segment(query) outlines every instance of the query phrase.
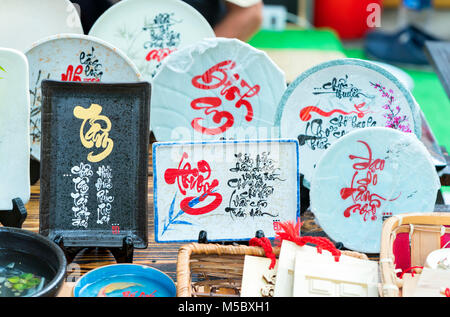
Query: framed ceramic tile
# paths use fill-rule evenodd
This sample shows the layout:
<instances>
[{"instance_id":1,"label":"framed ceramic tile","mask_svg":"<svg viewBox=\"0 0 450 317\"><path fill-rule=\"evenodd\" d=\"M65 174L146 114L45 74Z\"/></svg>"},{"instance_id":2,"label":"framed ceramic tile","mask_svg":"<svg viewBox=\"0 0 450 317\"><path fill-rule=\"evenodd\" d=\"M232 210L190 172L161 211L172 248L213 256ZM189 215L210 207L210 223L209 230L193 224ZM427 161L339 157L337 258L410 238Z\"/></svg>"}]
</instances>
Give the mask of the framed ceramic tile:
<instances>
[{"instance_id":1,"label":"framed ceramic tile","mask_svg":"<svg viewBox=\"0 0 450 317\"><path fill-rule=\"evenodd\" d=\"M173 52L187 45L192 44L205 38L215 37L213 30L205 18L191 6L181 0L122 0L111 7L101 16L92 27L88 34L102 39L121 49L136 65L146 80L151 82L158 71L163 60Z\"/></svg>"},{"instance_id":2,"label":"framed ceramic tile","mask_svg":"<svg viewBox=\"0 0 450 317\"><path fill-rule=\"evenodd\" d=\"M158 142L153 145L155 236L156 242L197 241L200 231L207 231L208 241L224 241L247 240L255 236L256 231L263 230L267 238L275 238L275 229L278 222L295 221L299 215L298 144L296 140L278 139L270 140L220 141L198 142Z\"/></svg>"},{"instance_id":3,"label":"framed ceramic tile","mask_svg":"<svg viewBox=\"0 0 450 317\"><path fill-rule=\"evenodd\" d=\"M201 41L173 53L162 65L152 84L152 114L151 127L157 141L201 140L238 139L263 139L279 137L279 127L275 125L275 115L279 101L286 87L284 74L269 58L266 54L236 39L214 38ZM165 120L170 116L173 120Z\"/></svg>"},{"instance_id":4,"label":"framed ceramic tile","mask_svg":"<svg viewBox=\"0 0 450 317\"><path fill-rule=\"evenodd\" d=\"M420 139L421 131L420 110L414 98L407 88L400 81L384 68L368 61L356 59L339 59L320 64L302 73L285 91L278 108L276 124L280 126L281 137L298 138L303 159L300 171L304 176L304 184L308 189L314 173L314 169L318 161L327 149L344 135L356 129L371 127L389 127L402 131L415 133Z\"/></svg>"},{"instance_id":5,"label":"framed ceramic tile","mask_svg":"<svg viewBox=\"0 0 450 317\"><path fill-rule=\"evenodd\" d=\"M356 130L346 135L329 147L317 164L310 191L311 209L320 225L327 235L336 242L341 242L348 249L366 253L379 253L382 224L385 219L396 214L412 212L433 212L438 192L441 186L435 167L426 148L414 134L402 132L391 128L376 127Z\"/></svg>"},{"instance_id":6,"label":"framed ceramic tile","mask_svg":"<svg viewBox=\"0 0 450 317\"><path fill-rule=\"evenodd\" d=\"M46 80L42 82L43 98L43 133L41 170L40 233L53 240L58 236L62 238L66 247L100 246L107 247L122 247L124 238L131 239L135 248L146 248L148 239L147 216L148 125L150 89L149 83L124 83L116 84L51 81Z\"/></svg>"},{"instance_id":7,"label":"framed ceramic tile","mask_svg":"<svg viewBox=\"0 0 450 317\"><path fill-rule=\"evenodd\" d=\"M30 195L29 162L29 113L30 105L28 91L28 64L26 58L23 53L13 49L0 48L0 175L2 175L0 182L0 210L11 210L13 207L12 200L19 197L25 205L29 201Z\"/></svg>"},{"instance_id":8,"label":"framed ceramic tile","mask_svg":"<svg viewBox=\"0 0 450 317\"><path fill-rule=\"evenodd\" d=\"M83 30L80 18L76 8L72 2L68 0L42 0L38 1L22 0L2 0L0 14L0 29L4 30L0 35L0 47L8 47L24 52L28 50L33 44L41 39L46 37L64 33L83 34Z\"/></svg>"},{"instance_id":9,"label":"framed ceramic tile","mask_svg":"<svg viewBox=\"0 0 450 317\"><path fill-rule=\"evenodd\" d=\"M31 149L31 155L40 161L40 145L42 136L41 129L41 104L42 100L41 83L44 79L81 82L106 82L113 83L142 81L141 75L132 62L118 49L99 39L83 35L65 34L45 38L36 43L25 53L28 59L30 67L29 81L31 100L30 135Z\"/></svg>"}]
</instances>

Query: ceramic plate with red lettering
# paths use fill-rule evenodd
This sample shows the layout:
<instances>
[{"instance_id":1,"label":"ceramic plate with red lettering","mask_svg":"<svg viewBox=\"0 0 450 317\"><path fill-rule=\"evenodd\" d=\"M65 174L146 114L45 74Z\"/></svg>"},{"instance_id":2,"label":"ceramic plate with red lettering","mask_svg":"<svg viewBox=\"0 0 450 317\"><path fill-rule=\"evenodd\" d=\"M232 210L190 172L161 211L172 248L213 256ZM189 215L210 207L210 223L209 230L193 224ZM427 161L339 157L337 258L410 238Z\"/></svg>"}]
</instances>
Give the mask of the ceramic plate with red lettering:
<instances>
[{"instance_id":1,"label":"ceramic plate with red lettering","mask_svg":"<svg viewBox=\"0 0 450 317\"><path fill-rule=\"evenodd\" d=\"M342 242L346 248L367 253L378 253L380 247L382 223L388 217L404 213L417 212L433 212L440 183L435 167L426 148L414 134L402 132L391 128L376 127L352 131L330 146L318 162L311 185L310 195L312 212L325 233L336 242Z\"/></svg>"},{"instance_id":2,"label":"ceramic plate with red lettering","mask_svg":"<svg viewBox=\"0 0 450 317\"><path fill-rule=\"evenodd\" d=\"M236 39L216 38L204 40L175 52L163 62L161 69L154 79L152 87L151 118L151 127L157 141L182 140L219 140L220 138L233 139L272 138L279 136L279 129L275 125L275 117L277 106L286 87L284 74L269 58L266 53L256 49L247 44Z\"/></svg>"},{"instance_id":3,"label":"ceramic plate with red lettering","mask_svg":"<svg viewBox=\"0 0 450 317\"><path fill-rule=\"evenodd\" d=\"M311 181L315 165L323 154L325 150L345 134L355 129L370 127L388 127L407 132L414 132L420 139L421 131L421 122L419 108L412 95L402 82L384 68L373 63L357 59L340 59L320 64L304 72L288 87L281 100L277 115L277 123L280 127L281 137L298 138L302 160L300 171L304 176L304 185L308 188Z\"/></svg>"},{"instance_id":4,"label":"ceramic plate with red lettering","mask_svg":"<svg viewBox=\"0 0 450 317\"><path fill-rule=\"evenodd\" d=\"M136 65L146 80L151 82L159 68L163 59L173 52L185 46L206 38L215 37L213 30L205 18L191 6L184 2L179 0L122 0L111 7L99 18L89 31L89 35L95 36L104 40L121 49Z\"/></svg>"},{"instance_id":5,"label":"ceramic plate with red lettering","mask_svg":"<svg viewBox=\"0 0 450 317\"><path fill-rule=\"evenodd\" d=\"M90 36L71 34L64 34L46 38L36 43L25 53L29 61L30 73L30 81L31 115L30 119L31 155L40 161L41 125L41 83L43 79L49 79L67 81L94 82L109 82L116 83L141 81L142 77L134 64L118 49L103 41Z\"/></svg>"},{"instance_id":6,"label":"ceramic plate with red lettering","mask_svg":"<svg viewBox=\"0 0 450 317\"><path fill-rule=\"evenodd\" d=\"M155 240L159 242L188 241L197 241L200 231L206 231L208 241L221 241L250 240L258 230L262 230L267 238L274 238L278 223L288 221L296 221L300 214L298 159L298 142L294 139L276 139L270 140L188 142L156 142L153 146L154 192L155 227Z\"/></svg>"}]
</instances>

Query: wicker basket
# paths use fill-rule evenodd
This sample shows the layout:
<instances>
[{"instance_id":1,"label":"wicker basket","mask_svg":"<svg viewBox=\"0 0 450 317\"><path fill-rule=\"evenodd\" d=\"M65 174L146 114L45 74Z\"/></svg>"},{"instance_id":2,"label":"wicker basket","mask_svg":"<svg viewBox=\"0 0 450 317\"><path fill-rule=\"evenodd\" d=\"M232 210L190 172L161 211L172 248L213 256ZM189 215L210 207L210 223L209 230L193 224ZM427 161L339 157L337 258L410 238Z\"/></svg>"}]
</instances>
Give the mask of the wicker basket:
<instances>
[{"instance_id":1,"label":"wicker basket","mask_svg":"<svg viewBox=\"0 0 450 317\"><path fill-rule=\"evenodd\" d=\"M389 218L383 224L381 240L380 257L379 261L380 265L382 287L381 296L388 297L403 297L402 291L404 280L397 277L394 252L393 247L395 239L399 233L409 233L410 239L411 266L424 266L427 255L432 251L441 248L441 236L445 233L450 233L450 228L444 226L450 226L450 213L445 213L435 212L433 213L414 213L398 215Z\"/></svg>"},{"instance_id":2,"label":"wicker basket","mask_svg":"<svg viewBox=\"0 0 450 317\"><path fill-rule=\"evenodd\" d=\"M265 257L264 249L257 247L253 247L242 245L230 245L208 244L191 243L183 246L179 249L177 265L177 297L236 297L240 296L241 285L245 255L258 256ZM343 254L367 260L369 258L364 254L351 251L342 251ZM280 249L277 247L272 250L278 258Z\"/></svg>"}]
</instances>

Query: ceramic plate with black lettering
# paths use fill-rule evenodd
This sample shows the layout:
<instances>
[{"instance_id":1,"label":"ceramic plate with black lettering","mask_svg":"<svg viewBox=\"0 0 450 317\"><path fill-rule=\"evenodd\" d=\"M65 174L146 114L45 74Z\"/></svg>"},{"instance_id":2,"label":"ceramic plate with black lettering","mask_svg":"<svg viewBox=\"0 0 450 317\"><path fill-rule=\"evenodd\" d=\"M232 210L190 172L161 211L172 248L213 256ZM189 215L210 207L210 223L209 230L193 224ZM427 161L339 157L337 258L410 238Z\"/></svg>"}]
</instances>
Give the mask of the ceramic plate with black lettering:
<instances>
[{"instance_id":1,"label":"ceramic plate with black lettering","mask_svg":"<svg viewBox=\"0 0 450 317\"><path fill-rule=\"evenodd\" d=\"M440 187L440 182L430 155L424 145L414 134L383 127L374 127L352 131L330 146L318 163L311 185L310 197L312 210L318 223L327 235L336 242L342 242L346 248L365 253L379 253L382 224L386 218L404 213L433 212L438 191Z\"/></svg>"},{"instance_id":2,"label":"ceramic plate with black lettering","mask_svg":"<svg viewBox=\"0 0 450 317\"><path fill-rule=\"evenodd\" d=\"M41 171L40 233L53 240L58 236L63 238L64 245L70 247L96 246L113 247L121 247L124 239L130 236L135 248L145 248L147 244L147 199L148 129L150 90L150 84L145 82L116 84L46 81L42 82L43 98L43 133Z\"/></svg>"},{"instance_id":3,"label":"ceramic plate with black lettering","mask_svg":"<svg viewBox=\"0 0 450 317\"><path fill-rule=\"evenodd\" d=\"M304 176L304 185L309 188L314 171L315 165L326 150L341 137L355 129L370 127L390 127L401 131L415 133L420 139L421 131L420 110L412 95L402 82L384 68L373 63L357 59L340 59L321 64L308 70L300 75L287 89L282 98L278 110L276 122L280 127L280 136L287 138L298 138L302 160L300 171Z\"/></svg>"},{"instance_id":4,"label":"ceramic plate with black lettering","mask_svg":"<svg viewBox=\"0 0 450 317\"><path fill-rule=\"evenodd\" d=\"M255 236L257 230L262 230L267 238L274 238L279 222L296 221L300 214L298 159L298 142L294 139L275 139L269 140L220 141L196 142L157 142L153 144L154 196L155 224L155 238L157 242L186 241L198 241L200 231L205 231L209 241L225 241L248 240Z\"/></svg>"},{"instance_id":5,"label":"ceramic plate with black lettering","mask_svg":"<svg viewBox=\"0 0 450 317\"><path fill-rule=\"evenodd\" d=\"M40 161L41 123L41 83L43 79L85 82L106 82L115 83L140 81L142 77L134 64L120 50L101 40L89 36L74 34L64 34L45 38L37 42L25 53L29 62L30 72L31 116L30 121L31 155Z\"/></svg>"},{"instance_id":6,"label":"ceramic plate with black lettering","mask_svg":"<svg viewBox=\"0 0 450 317\"><path fill-rule=\"evenodd\" d=\"M214 38L203 40L179 50L166 59L152 82L152 112L151 127L157 141L163 141L237 139L263 139L279 137L279 128L275 126L275 116L278 104L286 88L284 74L265 53L237 39Z\"/></svg>"},{"instance_id":7,"label":"ceramic plate with black lettering","mask_svg":"<svg viewBox=\"0 0 450 317\"><path fill-rule=\"evenodd\" d=\"M101 15L92 27L88 34L102 39L121 49L136 65L146 80L151 82L164 59L173 52L185 46L206 38L215 37L214 32L207 20L195 9L183 1L177 0L122 0L111 7Z\"/></svg>"}]
</instances>

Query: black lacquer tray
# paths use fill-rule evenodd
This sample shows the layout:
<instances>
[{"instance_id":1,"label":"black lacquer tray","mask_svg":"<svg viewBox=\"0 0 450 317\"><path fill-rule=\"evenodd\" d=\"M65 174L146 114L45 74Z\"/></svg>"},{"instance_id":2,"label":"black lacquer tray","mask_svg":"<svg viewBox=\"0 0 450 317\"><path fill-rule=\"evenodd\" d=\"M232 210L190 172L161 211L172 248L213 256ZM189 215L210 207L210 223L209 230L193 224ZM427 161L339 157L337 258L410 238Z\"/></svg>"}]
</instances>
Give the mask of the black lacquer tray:
<instances>
[{"instance_id":1,"label":"black lacquer tray","mask_svg":"<svg viewBox=\"0 0 450 317\"><path fill-rule=\"evenodd\" d=\"M146 248L148 244L147 205L148 186L147 179L150 105L150 86L149 82L125 83L86 83L53 81L47 80L42 83L43 98L41 158L40 203L40 233L66 248L98 247L113 248Z\"/></svg>"}]
</instances>

